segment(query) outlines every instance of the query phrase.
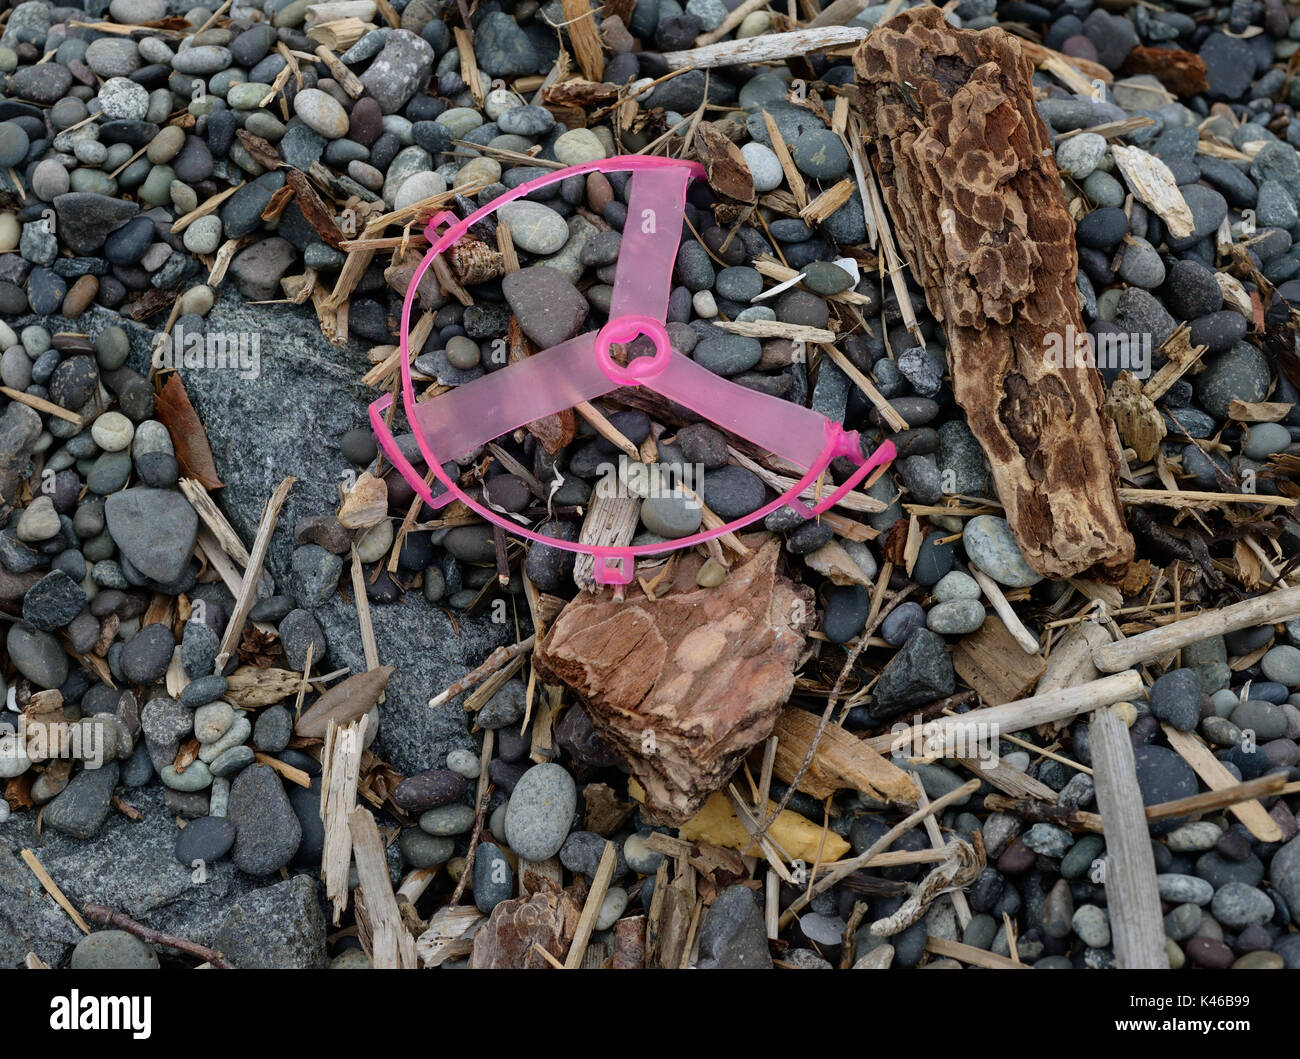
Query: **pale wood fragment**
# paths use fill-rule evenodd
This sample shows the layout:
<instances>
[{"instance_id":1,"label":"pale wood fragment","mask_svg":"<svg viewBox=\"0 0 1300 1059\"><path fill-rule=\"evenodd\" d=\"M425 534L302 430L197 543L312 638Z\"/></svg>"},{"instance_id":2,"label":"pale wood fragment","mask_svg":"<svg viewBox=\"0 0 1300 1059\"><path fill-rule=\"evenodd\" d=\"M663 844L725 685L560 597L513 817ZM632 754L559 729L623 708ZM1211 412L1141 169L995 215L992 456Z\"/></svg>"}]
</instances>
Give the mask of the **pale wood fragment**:
<instances>
[{"instance_id":1,"label":"pale wood fragment","mask_svg":"<svg viewBox=\"0 0 1300 1059\"><path fill-rule=\"evenodd\" d=\"M1089 728L1097 802L1103 824L1107 850L1105 884L1114 949L1118 966L1124 969L1168 967L1163 918L1149 833L1136 773L1132 744L1127 727L1114 708L1099 709Z\"/></svg>"}]
</instances>

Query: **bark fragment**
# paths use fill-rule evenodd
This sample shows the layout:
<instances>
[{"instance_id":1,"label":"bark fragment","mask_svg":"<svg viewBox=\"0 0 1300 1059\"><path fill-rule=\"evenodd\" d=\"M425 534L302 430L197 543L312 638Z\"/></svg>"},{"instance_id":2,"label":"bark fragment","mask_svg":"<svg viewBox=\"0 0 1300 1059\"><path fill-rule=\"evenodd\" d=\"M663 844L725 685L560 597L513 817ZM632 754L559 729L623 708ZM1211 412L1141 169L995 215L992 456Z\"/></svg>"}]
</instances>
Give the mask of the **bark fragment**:
<instances>
[{"instance_id":1,"label":"bark fragment","mask_svg":"<svg viewBox=\"0 0 1300 1059\"><path fill-rule=\"evenodd\" d=\"M810 590L778 575L779 542L770 540L715 589L695 587L696 556L679 562L673 588L653 601L643 596L616 603L607 596L581 596L565 607L532 658L543 682L567 684L584 700L597 731L628 765L645 790L646 804L662 819L679 824L691 818L711 793L722 786L751 747L767 738L793 688L793 671L815 612Z\"/></svg>"},{"instance_id":2,"label":"bark fragment","mask_svg":"<svg viewBox=\"0 0 1300 1059\"><path fill-rule=\"evenodd\" d=\"M1095 566L1120 573L1133 556L1133 541L1125 525L1116 487L1120 453L1114 426L1104 414L1100 376L1075 358L1051 356L1072 349L1076 336L1085 335L1076 292L1077 250L1048 135L1034 108L1030 64L1013 38L998 28L979 32L953 30L937 7L922 7L903 13L876 29L854 55L861 109L896 236L946 333L953 389L990 461L996 489L1029 565L1046 576L1063 579Z\"/></svg>"}]
</instances>

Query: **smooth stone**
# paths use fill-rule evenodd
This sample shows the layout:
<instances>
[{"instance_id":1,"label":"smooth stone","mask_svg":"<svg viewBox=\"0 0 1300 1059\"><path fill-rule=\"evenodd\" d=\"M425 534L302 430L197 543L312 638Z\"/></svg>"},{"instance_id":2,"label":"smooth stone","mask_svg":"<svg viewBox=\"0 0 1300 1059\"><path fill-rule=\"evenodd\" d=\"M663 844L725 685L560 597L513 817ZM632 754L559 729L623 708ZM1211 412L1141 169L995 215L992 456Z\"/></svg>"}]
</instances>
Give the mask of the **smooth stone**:
<instances>
[{"instance_id":1,"label":"smooth stone","mask_svg":"<svg viewBox=\"0 0 1300 1059\"><path fill-rule=\"evenodd\" d=\"M577 792L572 778L562 766L553 762L534 766L524 773L512 792L505 819L505 837L511 848L522 857L531 860L545 860L558 852L570 830L577 801Z\"/></svg>"},{"instance_id":2,"label":"smooth stone","mask_svg":"<svg viewBox=\"0 0 1300 1059\"><path fill-rule=\"evenodd\" d=\"M967 521L962 538L963 545L970 560L995 581L1009 587L1029 587L1042 580L1042 575L1031 569L1025 559L1006 520L998 516L981 515Z\"/></svg>"}]
</instances>

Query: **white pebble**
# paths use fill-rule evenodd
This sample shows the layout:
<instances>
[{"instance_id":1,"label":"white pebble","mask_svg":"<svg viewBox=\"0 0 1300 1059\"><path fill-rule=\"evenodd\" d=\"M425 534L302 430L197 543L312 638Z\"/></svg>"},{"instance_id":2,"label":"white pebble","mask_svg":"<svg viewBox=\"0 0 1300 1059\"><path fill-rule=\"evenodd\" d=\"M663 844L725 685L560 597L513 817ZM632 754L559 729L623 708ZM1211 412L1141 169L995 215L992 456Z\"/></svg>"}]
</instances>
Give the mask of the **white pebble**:
<instances>
[{"instance_id":1,"label":"white pebble","mask_svg":"<svg viewBox=\"0 0 1300 1059\"><path fill-rule=\"evenodd\" d=\"M774 152L767 146L757 142L749 142L740 149L754 179L755 190L760 193L772 191L781 185L784 175L780 162Z\"/></svg>"},{"instance_id":2,"label":"white pebble","mask_svg":"<svg viewBox=\"0 0 1300 1059\"><path fill-rule=\"evenodd\" d=\"M496 122L506 111L524 105L519 97L506 89L493 89L486 97L484 103L484 109L489 119Z\"/></svg>"},{"instance_id":3,"label":"white pebble","mask_svg":"<svg viewBox=\"0 0 1300 1059\"><path fill-rule=\"evenodd\" d=\"M116 411L109 411L98 417L91 428L92 438L99 447L106 452L117 452L125 450L129 445L134 435L134 426L126 416Z\"/></svg>"},{"instance_id":4,"label":"white pebble","mask_svg":"<svg viewBox=\"0 0 1300 1059\"><path fill-rule=\"evenodd\" d=\"M710 319L718 315L718 308L714 296L711 291L704 290L694 293L692 303L696 313L701 318Z\"/></svg>"}]
</instances>

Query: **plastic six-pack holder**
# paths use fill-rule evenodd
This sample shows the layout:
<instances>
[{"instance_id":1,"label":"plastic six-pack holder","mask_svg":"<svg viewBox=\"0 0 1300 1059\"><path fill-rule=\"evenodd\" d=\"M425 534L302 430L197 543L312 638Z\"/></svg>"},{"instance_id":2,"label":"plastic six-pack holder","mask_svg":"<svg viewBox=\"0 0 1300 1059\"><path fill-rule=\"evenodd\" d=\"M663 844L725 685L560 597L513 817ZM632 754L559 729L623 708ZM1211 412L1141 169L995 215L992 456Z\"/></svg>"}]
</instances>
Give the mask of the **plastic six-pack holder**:
<instances>
[{"instance_id":1,"label":"plastic six-pack holder","mask_svg":"<svg viewBox=\"0 0 1300 1059\"><path fill-rule=\"evenodd\" d=\"M382 417L394 399L389 394L370 405L371 424L388 458L432 510L458 499L481 517L517 536L565 550L593 555L595 580L602 584L626 584L633 580L635 557L688 547L743 528L785 505L809 519L830 508L876 468L893 461L895 448L888 440L864 457L858 433L814 411L731 382L671 348L665 325L688 182L706 175L696 162L640 156L620 156L558 170L518 186L460 221L449 211L433 215L425 228L430 247L407 287L400 324L400 362L404 410L421 455L445 490L436 496L402 453ZM601 546L549 537L526 528L466 495L442 465L530 422L601 397L622 386L644 386L730 432L807 470L803 477L778 498L737 520L674 540L633 546ZM632 172L628 214L617 262L608 322L598 330L585 333L426 401L417 402L410 369L409 328L414 296L426 271L477 222L509 203L569 177L596 172ZM799 498L839 456L858 464L852 475L811 507ZM655 353L619 363L610 352L614 344L628 343L642 334L651 340Z\"/></svg>"}]
</instances>

